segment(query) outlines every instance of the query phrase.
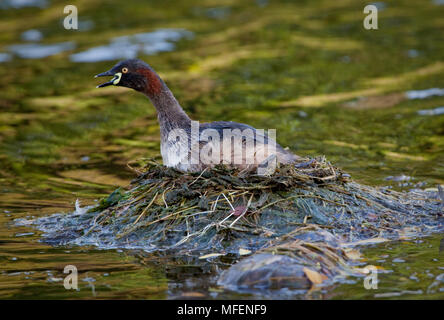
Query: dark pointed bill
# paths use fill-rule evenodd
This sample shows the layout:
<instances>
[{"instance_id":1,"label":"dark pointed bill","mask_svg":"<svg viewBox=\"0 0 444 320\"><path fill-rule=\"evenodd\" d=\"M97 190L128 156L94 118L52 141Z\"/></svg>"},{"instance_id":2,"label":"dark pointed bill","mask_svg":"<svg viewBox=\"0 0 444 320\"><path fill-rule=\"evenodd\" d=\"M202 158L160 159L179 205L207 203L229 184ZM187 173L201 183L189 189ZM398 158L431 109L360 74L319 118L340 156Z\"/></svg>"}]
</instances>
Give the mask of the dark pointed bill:
<instances>
[{"instance_id":1,"label":"dark pointed bill","mask_svg":"<svg viewBox=\"0 0 444 320\"><path fill-rule=\"evenodd\" d=\"M108 71L95 75L95 78L99 77L110 76L115 76L109 81L104 83L97 86L96 88L100 88L108 86L113 85L113 83L117 78L117 77L114 73L110 71Z\"/></svg>"}]
</instances>

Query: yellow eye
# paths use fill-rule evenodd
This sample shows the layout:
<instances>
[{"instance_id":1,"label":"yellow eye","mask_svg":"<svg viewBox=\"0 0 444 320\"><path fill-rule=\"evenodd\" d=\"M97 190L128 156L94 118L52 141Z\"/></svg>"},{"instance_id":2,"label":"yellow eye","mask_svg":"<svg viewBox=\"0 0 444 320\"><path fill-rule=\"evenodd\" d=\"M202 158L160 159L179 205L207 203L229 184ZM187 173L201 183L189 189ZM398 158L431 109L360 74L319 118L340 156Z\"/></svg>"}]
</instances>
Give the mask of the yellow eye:
<instances>
[{"instance_id":1,"label":"yellow eye","mask_svg":"<svg viewBox=\"0 0 444 320\"><path fill-rule=\"evenodd\" d=\"M127 73L128 72L128 68L124 67L123 69L122 67L122 73Z\"/></svg>"}]
</instances>

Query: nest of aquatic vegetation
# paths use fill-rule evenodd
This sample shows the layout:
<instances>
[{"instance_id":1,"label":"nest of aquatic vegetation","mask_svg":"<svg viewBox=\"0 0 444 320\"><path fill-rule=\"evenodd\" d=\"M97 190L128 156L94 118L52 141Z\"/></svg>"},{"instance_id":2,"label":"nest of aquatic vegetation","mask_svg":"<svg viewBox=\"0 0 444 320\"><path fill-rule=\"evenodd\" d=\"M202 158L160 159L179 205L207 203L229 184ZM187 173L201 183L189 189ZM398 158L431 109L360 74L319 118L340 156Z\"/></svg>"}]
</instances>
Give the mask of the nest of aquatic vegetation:
<instances>
[{"instance_id":1,"label":"nest of aquatic vegetation","mask_svg":"<svg viewBox=\"0 0 444 320\"><path fill-rule=\"evenodd\" d=\"M343 274L352 274L349 264L353 258L347 253L350 247L393 239L405 239L443 231L443 221L444 196L438 192L413 191L409 192L397 192L387 188L375 188L359 184L351 180L349 175L332 166L325 158L304 159L295 164L281 166L269 177L219 166L196 173L186 173L149 161L135 170L139 174L126 189L119 188L88 210L79 207L73 214L60 214L37 219L36 223L40 229L46 232L44 240L52 244L94 245L104 248L124 248L151 251L173 250L177 255L205 259L228 254L238 256L254 254L234 265L221 275L219 283L225 286L247 286L256 283L272 286L281 284L275 279L282 279L287 284L291 283L296 287L307 286L307 281L314 283Z\"/></svg>"},{"instance_id":2,"label":"nest of aquatic vegetation","mask_svg":"<svg viewBox=\"0 0 444 320\"><path fill-rule=\"evenodd\" d=\"M54 224L58 226L50 232L49 239L59 243L69 243L94 244L105 247L133 247L147 250L176 249L207 251L216 249L225 252L237 252L240 247L247 247L254 250L268 246L299 227L309 224L314 224L330 230L333 234L341 236L346 242L375 237L397 238L408 234L432 231L443 226L437 223L442 202L437 195L421 192L400 193L389 189L368 187L351 181L349 176L331 165L324 157L312 159L307 159L295 164L281 166L271 176L262 176L221 166L205 170L199 173L184 173L151 161L138 171L139 175L126 190L119 188L86 213L72 216L61 216Z\"/></svg>"},{"instance_id":3,"label":"nest of aquatic vegetation","mask_svg":"<svg viewBox=\"0 0 444 320\"><path fill-rule=\"evenodd\" d=\"M171 234L187 233L172 246L176 247L194 238L206 238L205 243L217 234L223 234L226 239L237 233L275 234L274 229L257 223L266 209L281 210L284 215L289 214L285 208L292 208L296 201L305 206L307 199L342 205L309 190L333 183L340 185L348 181L349 177L333 166L323 158L319 158L277 168L275 173L269 176L263 176L222 166L217 166L198 173L185 173L171 168L167 168L155 162L150 161L141 169L137 170L139 177L133 181L129 191L123 192L119 188L91 212L100 212L94 220L93 226L111 224L118 220L127 226L118 232L117 238L130 237L142 229L149 234L151 239L161 243L163 239L177 239ZM298 214L299 219L289 219L294 223L302 223L310 216ZM299 190L298 194L288 194L292 190Z\"/></svg>"}]
</instances>

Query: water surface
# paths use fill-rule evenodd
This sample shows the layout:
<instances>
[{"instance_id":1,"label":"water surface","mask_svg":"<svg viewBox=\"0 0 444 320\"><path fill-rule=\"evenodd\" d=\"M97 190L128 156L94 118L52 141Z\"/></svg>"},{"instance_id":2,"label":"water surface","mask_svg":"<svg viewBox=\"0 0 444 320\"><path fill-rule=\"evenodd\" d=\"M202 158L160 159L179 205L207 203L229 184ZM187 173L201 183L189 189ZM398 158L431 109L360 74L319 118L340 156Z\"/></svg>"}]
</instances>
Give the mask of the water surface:
<instances>
[{"instance_id":1,"label":"water surface","mask_svg":"<svg viewBox=\"0 0 444 320\"><path fill-rule=\"evenodd\" d=\"M159 298L190 297L223 298L253 297L266 298L376 298L380 299L443 298L442 286L443 260L439 250L441 235L395 243L382 244L362 250L367 263L384 268L379 289L374 292L364 289L361 279L311 292L274 291L250 293L225 291L215 285L217 272L234 261L227 258L197 266L170 256L150 255L135 251L100 250L94 247L52 247L40 242L41 234L31 227L14 225L14 219L37 217L74 210L76 198L87 206L134 178L126 162L143 157L159 157L159 131L154 109L143 96L122 88L108 88L98 91L93 75L109 69L116 61L96 57L98 48L114 59L120 58L109 47L119 39L126 45L136 45L129 53L147 61L161 74L191 117L203 121L230 120L248 123L258 128L276 128L279 143L302 155L323 155L352 175L355 180L371 185L388 185L396 189L431 188L444 184L444 117L442 113L444 80L443 6L437 1L383 1L379 16L379 31L365 31L362 26L364 2L351 0L321 1L164 1L137 0L127 4L117 1L77 0L81 21L88 21L88 27L78 31L63 29L63 0L27 1L26 7L9 0L1 9L0 32L0 298ZM80 292L67 291L63 287L63 268L68 264L76 265L80 273ZM29 42L21 36L28 30L37 30L41 36L38 42ZM175 36L158 30L183 30L194 37Z\"/></svg>"}]
</instances>

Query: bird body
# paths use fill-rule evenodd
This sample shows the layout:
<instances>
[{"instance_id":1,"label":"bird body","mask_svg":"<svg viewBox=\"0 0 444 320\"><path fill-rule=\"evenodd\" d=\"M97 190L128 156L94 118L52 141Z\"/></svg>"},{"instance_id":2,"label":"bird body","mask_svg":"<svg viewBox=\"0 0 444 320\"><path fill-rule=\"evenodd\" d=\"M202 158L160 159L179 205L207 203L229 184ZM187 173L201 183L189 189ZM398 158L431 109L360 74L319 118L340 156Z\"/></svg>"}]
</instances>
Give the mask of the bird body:
<instances>
[{"instance_id":1,"label":"bird body","mask_svg":"<svg viewBox=\"0 0 444 320\"><path fill-rule=\"evenodd\" d=\"M263 130L258 130L248 125L229 121L219 121L201 124L191 120L182 108L170 90L163 81L149 65L139 59L130 59L118 63L111 70L97 75L96 77L107 76L114 76L111 80L97 87L103 87L111 85L128 87L145 94L151 101L157 111L160 129L161 145L161 153L164 165L169 167L173 167L183 171L199 171L220 163L246 170L256 169L274 163L292 163L300 157L283 148Z\"/></svg>"}]
</instances>

